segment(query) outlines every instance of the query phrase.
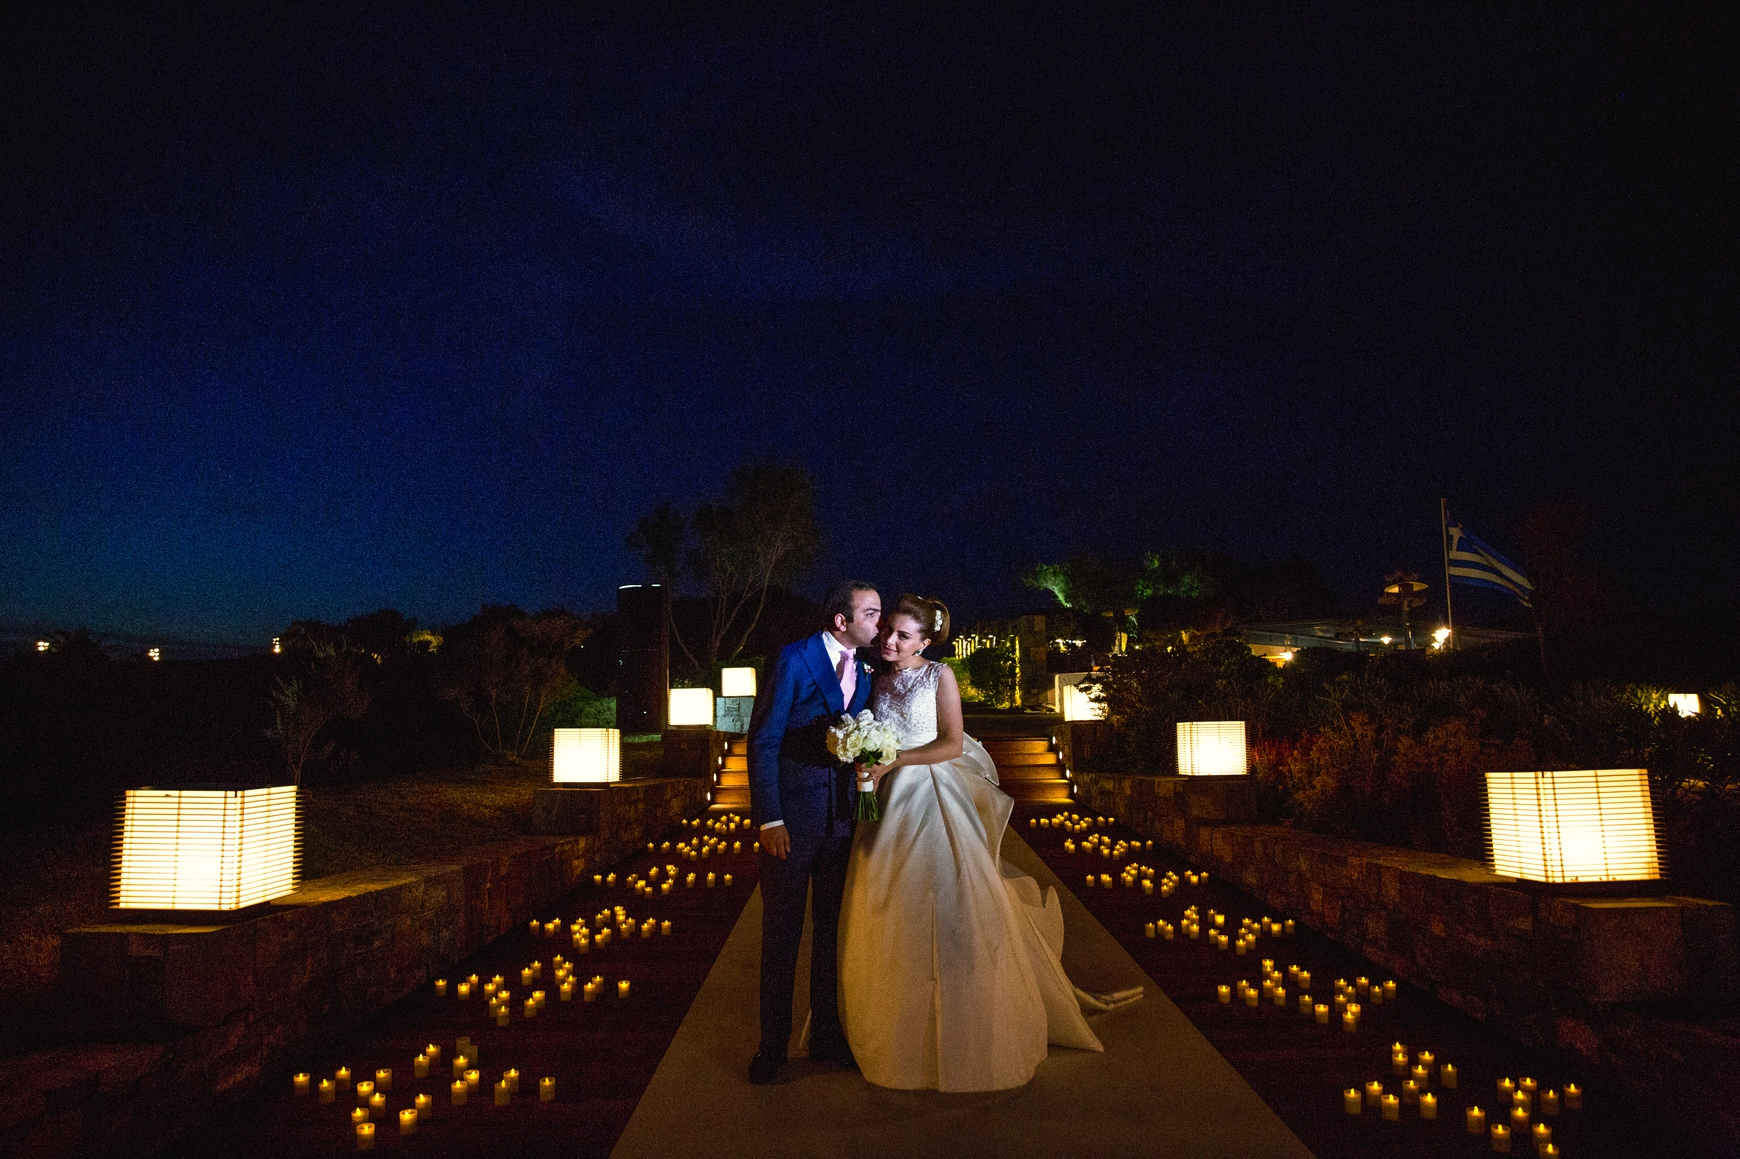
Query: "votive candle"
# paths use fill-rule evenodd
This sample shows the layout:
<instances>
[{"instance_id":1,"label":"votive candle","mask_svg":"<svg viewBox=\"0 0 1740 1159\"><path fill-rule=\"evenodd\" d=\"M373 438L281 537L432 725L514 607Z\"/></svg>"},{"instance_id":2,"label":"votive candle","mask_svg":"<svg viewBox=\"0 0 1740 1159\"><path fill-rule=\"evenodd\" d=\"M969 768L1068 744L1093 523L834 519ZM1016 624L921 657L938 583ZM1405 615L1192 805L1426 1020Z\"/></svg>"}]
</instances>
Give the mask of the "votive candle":
<instances>
[{"instance_id":1,"label":"votive candle","mask_svg":"<svg viewBox=\"0 0 1740 1159\"><path fill-rule=\"evenodd\" d=\"M340 1091L345 1091L351 1089L352 1073L348 1067L340 1067L335 1073L335 1086Z\"/></svg>"},{"instance_id":2,"label":"votive candle","mask_svg":"<svg viewBox=\"0 0 1740 1159\"><path fill-rule=\"evenodd\" d=\"M1550 1089L1541 1094L1541 1113L1545 1116L1556 1116L1560 1108L1560 1099L1557 1091Z\"/></svg>"},{"instance_id":3,"label":"votive candle","mask_svg":"<svg viewBox=\"0 0 1740 1159\"><path fill-rule=\"evenodd\" d=\"M1321 1025L1329 1025L1330 1008L1328 1004L1316 1004L1314 1008L1315 1021Z\"/></svg>"},{"instance_id":4,"label":"votive candle","mask_svg":"<svg viewBox=\"0 0 1740 1159\"><path fill-rule=\"evenodd\" d=\"M499 1107L509 1105L511 1101L511 1093L506 1082L502 1081L495 1084L494 1091L494 1104Z\"/></svg>"},{"instance_id":5,"label":"votive candle","mask_svg":"<svg viewBox=\"0 0 1740 1159\"><path fill-rule=\"evenodd\" d=\"M384 1092L391 1092L393 1072L390 1068L380 1068L375 1073L375 1081L377 1090Z\"/></svg>"},{"instance_id":6,"label":"votive candle","mask_svg":"<svg viewBox=\"0 0 1740 1159\"><path fill-rule=\"evenodd\" d=\"M1399 1121L1400 1103L1395 1095L1386 1094L1382 1096L1381 1105L1382 1118L1388 1121Z\"/></svg>"},{"instance_id":7,"label":"votive candle","mask_svg":"<svg viewBox=\"0 0 1740 1159\"><path fill-rule=\"evenodd\" d=\"M1417 1104L1419 1097L1419 1084L1411 1078L1402 1083L1402 1100L1405 1104L1412 1105Z\"/></svg>"},{"instance_id":8,"label":"votive candle","mask_svg":"<svg viewBox=\"0 0 1740 1159\"><path fill-rule=\"evenodd\" d=\"M432 1115L433 1097L425 1093L419 1093L414 1100L414 1108L420 1121L427 1121Z\"/></svg>"},{"instance_id":9,"label":"votive candle","mask_svg":"<svg viewBox=\"0 0 1740 1159\"><path fill-rule=\"evenodd\" d=\"M539 1095L540 1101L553 1101L555 1096L555 1079L551 1077L542 1077L539 1082Z\"/></svg>"},{"instance_id":10,"label":"votive candle","mask_svg":"<svg viewBox=\"0 0 1740 1159\"><path fill-rule=\"evenodd\" d=\"M1298 1007L1301 1014L1309 1016L1313 1011L1314 1007L1312 997L1308 994L1300 994L1298 1000Z\"/></svg>"},{"instance_id":11,"label":"votive candle","mask_svg":"<svg viewBox=\"0 0 1740 1159\"><path fill-rule=\"evenodd\" d=\"M467 1069L464 1075L464 1081L469 1090L476 1090L481 1084L481 1073L479 1069L475 1068Z\"/></svg>"},{"instance_id":12,"label":"votive candle","mask_svg":"<svg viewBox=\"0 0 1740 1159\"><path fill-rule=\"evenodd\" d=\"M437 997L446 997L448 988L448 980L443 978L435 980L435 992Z\"/></svg>"},{"instance_id":13,"label":"votive candle","mask_svg":"<svg viewBox=\"0 0 1740 1159\"><path fill-rule=\"evenodd\" d=\"M1345 1113L1356 1116L1361 1113L1362 1101L1361 1093L1358 1088L1348 1088L1343 1092Z\"/></svg>"},{"instance_id":14,"label":"votive candle","mask_svg":"<svg viewBox=\"0 0 1740 1159\"><path fill-rule=\"evenodd\" d=\"M375 1124L366 1121L355 1124L356 1149L360 1151L373 1150L375 1141Z\"/></svg>"},{"instance_id":15,"label":"votive candle","mask_svg":"<svg viewBox=\"0 0 1740 1159\"><path fill-rule=\"evenodd\" d=\"M305 1072L293 1074L293 1091L296 1096L307 1096L311 1090L311 1075Z\"/></svg>"},{"instance_id":16,"label":"votive candle","mask_svg":"<svg viewBox=\"0 0 1740 1159\"><path fill-rule=\"evenodd\" d=\"M1383 1095L1383 1086L1381 1082L1376 1080L1370 1080L1365 1086L1365 1100L1367 1105L1378 1106Z\"/></svg>"},{"instance_id":17,"label":"votive candle","mask_svg":"<svg viewBox=\"0 0 1740 1159\"><path fill-rule=\"evenodd\" d=\"M1466 1129L1469 1134L1482 1135L1486 1133L1485 1112L1478 1106L1472 1106L1467 1108L1465 1113Z\"/></svg>"},{"instance_id":18,"label":"votive candle","mask_svg":"<svg viewBox=\"0 0 1740 1159\"><path fill-rule=\"evenodd\" d=\"M1437 1119L1437 1100L1434 1094L1427 1092L1420 1095L1419 1102L1419 1110L1422 1119L1433 1120Z\"/></svg>"},{"instance_id":19,"label":"votive candle","mask_svg":"<svg viewBox=\"0 0 1740 1159\"><path fill-rule=\"evenodd\" d=\"M356 1083L355 1090L358 1103L366 1103L375 1091L375 1082L364 1080Z\"/></svg>"},{"instance_id":20,"label":"votive candle","mask_svg":"<svg viewBox=\"0 0 1740 1159\"><path fill-rule=\"evenodd\" d=\"M360 1106L352 1109L350 1117L353 1125L367 1123L370 1118L370 1109L366 1106Z\"/></svg>"},{"instance_id":21,"label":"votive candle","mask_svg":"<svg viewBox=\"0 0 1740 1159\"><path fill-rule=\"evenodd\" d=\"M625 979L617 982L617 990L619 999L625 999L629 997L630 991L630 981Z\"/></svg>"},{"instance_id":22,"label":"votive candle","mask_svg":"<svg viewBox=\"0 0 1740 1159\"><path fill-rule=\"evenodd\" d=\"M429 1071L429 1057L425 1054L418 1054L413 1061L413 1072L414 1078L427 1078Z\"/></svg>"},{"instance_id":23,"label":"votive candle","mask_svg":"<svg viewBox=\"0 0 1740 1159\"><path fill-rule=\"evenodd\" d=\"M318 1083L319 1101L324 1104L329 1104L335 1102L335 1093L336 1087L333 1080L323 1079Z\"/></svg>"},{"instance_id":24,"label":"votive candle","mask_svg":"<svg viewBox=\"0 0 1740 1159\"><path fill-rule=\"evenodd\" d=\"M504 1071L502 1081L506 1083L511 1094L518 1094L520 1073L516 1068L510 1068Z\"/></svg>"},{"instance_id":25,"label":"votive candle","mask_svg":"<svg viewBox=\"0 0 1740 1159\"><path fill-rule=\"evenodd\" d=\"M1440 1066L1440 1083L1446 1089L1458 1089L1458 1074L1457 1069L1453 1064L1445 1063Z\"/></svg>"},{"instance_id":26,"label":"votive candle","mask_svg":"<svg viewBox=\"0 0 1740 1159\"><path fill-rule=\"evenodd\" d=\"M1531 1134L1534 1144L1538 1153L1548 1145L1552 1143L1552 1128L1544 1124L1537 1124L1532 1127Z\"/></svg>"},{"instance_id":27,"label":"votive candle","mask_svg":"<svg viewBox=\"0 0 1740 1159\"><path fill-rule=\"evenodd\" d=\"M455 1106L462 1106L466 1104L470 1086L462 1079L457 1079L450 1085L450 1096L451 1104Z\"/></svg>"},{"instance_id":28,"label":"votive candle","mask_svg":"<svg viewBox=\"0 0 1740 1159\"><path fill-rule=\"evenodd\" d=\"M1490 1129L1491 1149L1497 1153L1509 1153L1511 1149L1511 1131L1503 1124L1493 1124Z\"/></svg>"},{"instance_id":29,"label":"votive candle","mask_svg":"<svg viewBox=\"0 0 1740 1159\"><path fill-rule=\"evenodd\" d=\"M386 1095L378 1091L369 1098L369 1106L372 1120L386 1111Z\"/></svg>"},{"instance_id":30,"label":"votive candle","mask_svg":"<svg viewBox=\"0 0 1740 1159\"><path fill-rule=\"evenodd\" d=\"M1217 1000L1220 1004L1230 1004L1232 996L1232 991L1230 986L1222 984L1217 986L1216 990Z\"/></svg>"},{"instance_id":31,"label":"votive candle","mask_svg":"<svg viewBox=\"0 0 1740 1159\"><path fill-rule=\"evenodd\" d=\"M1566 1083L1563 1094L1563 1107L1568 1110L1577 1110L1582 1108L1582 1089L1577 1083Z\"/></svg>"},{"instance_id":32,"label":"votive candle","mask_svg":"<svg viewBox=\"0 0 1740 1159\"><path fill-rule=\"evenodd\" d=\"M417 1111L413 1109L404 1109L399 1112L399 1132L402 1136L415 1134L419 1120Z\"/></svg>"}]
</instances>

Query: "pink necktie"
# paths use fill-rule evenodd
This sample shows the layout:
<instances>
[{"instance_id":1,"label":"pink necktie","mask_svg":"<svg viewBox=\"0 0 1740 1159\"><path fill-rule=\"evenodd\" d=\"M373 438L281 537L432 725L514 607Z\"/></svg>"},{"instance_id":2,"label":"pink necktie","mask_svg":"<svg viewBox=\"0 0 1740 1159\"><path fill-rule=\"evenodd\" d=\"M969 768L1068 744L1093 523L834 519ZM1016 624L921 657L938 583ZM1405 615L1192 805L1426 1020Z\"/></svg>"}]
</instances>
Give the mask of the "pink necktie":
<instances>
[{"instance_id":1,"label":"pink necktie","mask_svg":"<svg viewBox=\"0 0 1740 1159\"><path fill-rule=\"evenodd\" d=\"M843 652L840 657L838 673L843 699L843 705L849 708L856 686L857 674L853 653Z\"/></svg>"}]
</instances>

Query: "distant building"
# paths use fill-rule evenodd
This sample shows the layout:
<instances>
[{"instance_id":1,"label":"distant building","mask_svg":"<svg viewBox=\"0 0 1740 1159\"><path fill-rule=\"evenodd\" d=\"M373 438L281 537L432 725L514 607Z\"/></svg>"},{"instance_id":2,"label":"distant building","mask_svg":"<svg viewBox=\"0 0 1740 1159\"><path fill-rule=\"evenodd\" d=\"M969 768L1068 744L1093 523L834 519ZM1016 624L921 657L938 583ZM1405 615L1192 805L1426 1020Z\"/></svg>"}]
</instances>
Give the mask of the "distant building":
<instances>
[{"instance_id":1,"label":"distant building","mask_svg":"<svg viewBox=\"0 0 1740 1159\"><path fill-rule=\"evenodd\" d=\"M1407 640L1402 622L1326 619L1245 625L1238 629L1239 636L1255 654L1278 664L1290 660L1299 649L1325 647L1345 651L1372 651L1389 648L1406 649ZM1457 627L1453 643L1467 648L1529 638L1524 633L1473 627ZM1434 631L1416 623L1415 644L1422 650L1438 647Z\"/></svg>"}]
</instances>

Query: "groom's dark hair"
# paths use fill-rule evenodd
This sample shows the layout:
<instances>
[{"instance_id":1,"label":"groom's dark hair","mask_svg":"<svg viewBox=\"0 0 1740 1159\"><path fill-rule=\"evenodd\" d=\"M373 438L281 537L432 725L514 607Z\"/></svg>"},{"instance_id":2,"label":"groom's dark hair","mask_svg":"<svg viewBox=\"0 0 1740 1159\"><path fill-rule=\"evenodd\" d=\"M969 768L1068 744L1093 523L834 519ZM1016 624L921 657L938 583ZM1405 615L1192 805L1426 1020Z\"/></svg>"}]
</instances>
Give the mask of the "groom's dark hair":
<instances>
[{"instance_id":1,"label":"groom's dark hair","mask_svg":"<svg viewBox=\"0 0 1740 1159\"><path fill-rule=\"evenodd\" d=\"M849 623L854 613L853 600L856 593L862 591L877 591L875 586L867 582L853 580L838 584L828 594L822 607L825 625L831 630L835 616L844 616Z\"/></svg>"}]
</instances>

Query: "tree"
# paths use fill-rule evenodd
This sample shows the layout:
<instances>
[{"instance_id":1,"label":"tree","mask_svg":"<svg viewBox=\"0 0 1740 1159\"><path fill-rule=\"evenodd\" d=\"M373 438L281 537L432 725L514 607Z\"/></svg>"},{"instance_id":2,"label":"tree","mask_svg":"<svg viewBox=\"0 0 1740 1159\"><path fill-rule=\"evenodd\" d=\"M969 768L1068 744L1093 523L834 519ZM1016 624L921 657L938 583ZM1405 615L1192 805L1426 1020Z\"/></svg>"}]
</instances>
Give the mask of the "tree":
<instances>
[{"instance_id":1,"label":"tree","mask_svg":"<svg viewBox=\"0 0 1740 1159\"><path fill-rule=\"evenodd\" d=\"M332 740L316 749L316 741L331 722L340 719L359 719L366 714L373 698L364 686L357 653L322 644L312 645L312 660L303 674L288 680L279 678L273 691L274 723L267 736L279 742L292 783L300 786L305 763L317 751L322 755L331 750Z\"/></svg>"},{"instance_id":2,"label":"tree","mask_svg":"<svg viewBox=\"0 0 1740 1159\"><path fill-rule=\"evenodd\" d=\"M471 621L447 631L438 658L437 694L453 703L473 726L479 742L494 758L511 763L523 760L538 735L539 725L551 707L571 694L576 682L567 667L567 654L589 635L593 628L578 616L560 609L529 615L516 607L485 606Z\"/></svg>"},{"instance_id":3,"label":"tree","mask_svg":"<svg viewBox=\"0 0 1740 1159\"><path fill-rule=\"evenodd\" d=\"M626 544L640 555L655 581L673 583L686 576L700 591L707 610L705 637L697 654L678 630L673 634L695 670L709 671L737 657L761 620L770 587L792 583L812 566L820 538L811 479L801 467L772 464L744 464L734 472L721 503L700 503L687 521L667 502L638 521Z\"/></svg>"}]
</instances>

